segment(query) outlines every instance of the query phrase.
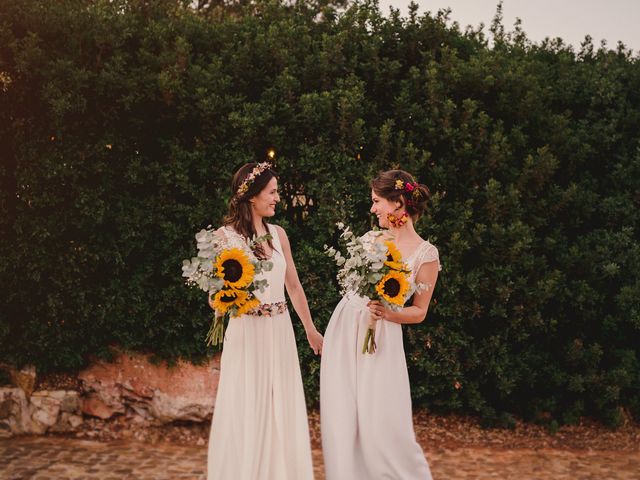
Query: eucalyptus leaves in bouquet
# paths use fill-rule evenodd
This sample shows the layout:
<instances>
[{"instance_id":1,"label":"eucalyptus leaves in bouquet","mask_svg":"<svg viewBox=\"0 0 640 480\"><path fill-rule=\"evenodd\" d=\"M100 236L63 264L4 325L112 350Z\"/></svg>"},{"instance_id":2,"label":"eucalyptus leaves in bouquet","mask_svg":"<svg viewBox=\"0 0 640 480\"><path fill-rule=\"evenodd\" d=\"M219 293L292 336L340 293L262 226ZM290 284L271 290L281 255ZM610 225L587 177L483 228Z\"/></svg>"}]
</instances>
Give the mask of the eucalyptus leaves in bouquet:
<instances>
[{"instance_id":1,"label":"eucalyptus leaves in bouquet","mask_svg":"<svg viewBox=\"0 0 640 480\"><path fill-rule=\"evenodd\" d=\"M361 237L356 236L349 227L340 222L336 225L342 231L341 238L346 247L346 255L332 247L324 245L326 253L333 258L340 269L337 275L337 279L340 286L342 296L351 292L371 300L378 300L391 310L400 310L414 290L409 280L411 272L402 259L399 251L392 240L383 238L384 232L377 230L371 231ZM361 353L374 353L377 347L375 339L376 320L371 316Z\"/></svg>"}]
</instances>

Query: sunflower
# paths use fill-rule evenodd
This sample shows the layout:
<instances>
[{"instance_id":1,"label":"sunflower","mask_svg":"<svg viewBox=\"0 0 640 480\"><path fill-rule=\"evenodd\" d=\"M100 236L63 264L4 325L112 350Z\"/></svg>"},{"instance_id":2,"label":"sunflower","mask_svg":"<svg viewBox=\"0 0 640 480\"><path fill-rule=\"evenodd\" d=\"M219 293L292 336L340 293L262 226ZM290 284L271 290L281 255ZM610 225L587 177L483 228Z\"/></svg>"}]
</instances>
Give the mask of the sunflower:
<instances>
[{"instance_id":1,"label":"sunflower","mask_svg":"<svg viewBox=\"0 0 640 480\"><path fill-rule=\"evenodd\" d=\"M245 303L248 297L248 292L242 290L228 289L223 289L216 293L210 305L221 315L225 314L233 306L239 307Z\"/></svg>"},{"instance_id":2,"label":"sunflower","mask_svg":"<svg viewBox=\"0 0 640 480\"><path fill-rule=\"evenodd\" d=\"M405 298L410 286L405 274L392 270L380 280L376 286L376 292L384 299L390 303L402 306L405 302Z\"/></svg>"},{"instance_id":3,"label":"sunflower","mask_svg":"<svg viewBox=\"0 0 640 480\"><path fill-rule=\"evenodd\" d=\"M238 248L231 248L223 251L216 259L216 275L224 280L226 288L243 288L249 285L253 280L255 272L255 267L250 261L248 255Z\"/></svg>"},{"instance_id":4,"label":"sunflower","mask_svg":"<svg viewBox=\"0 0 640 480\"><path fill-rule=\"evenodd\" d=\"M237 313L238 316L248 313L251 310L259 306L262 303L255 296L251 296L253 297L247 299L243 304L239 306Z\"/></svg>"},{"instance_id":5,"label":"sunflower","mask_svg":"<svg viewBox=\"0 0 640 480\"><path fill-rule=\"evenodd\" d=\"M388 266L394 270L405 270L405 266L402 261L402 257L400 252L392 241L388 240L383 243L387 246L387 254L386 261L383 263Z\"/></svg>"}]
</instances>

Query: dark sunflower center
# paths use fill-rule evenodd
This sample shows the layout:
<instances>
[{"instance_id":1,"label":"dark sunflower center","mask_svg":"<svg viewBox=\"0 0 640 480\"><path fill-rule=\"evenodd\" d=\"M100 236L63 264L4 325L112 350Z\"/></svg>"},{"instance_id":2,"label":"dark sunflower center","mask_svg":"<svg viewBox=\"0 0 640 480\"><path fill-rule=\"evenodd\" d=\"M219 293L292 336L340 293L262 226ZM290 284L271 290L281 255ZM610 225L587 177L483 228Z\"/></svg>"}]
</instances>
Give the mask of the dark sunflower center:
<instances>
[{"instance_id":1,"label":"dark sunflower center","mask_svg":"<svg viewBox=\"0 0 640 480\"><path fill-rule=\"evenodd\" d=\"M400 291L400 284L398 280L394 278L390 278L385 282L383 290L385 294L389 296L390 297L394 297L398 295Z\"/></svg>"},{"instance_id":2,"label":"dark sunflower center","mask_svg":"<svg viewBox=\"0 0 640 480\"><path fill-rule=\"evenodd\" d=\"M388 254L387 257L387 261L391 262L394 261L393 256L390 254Z\"/></svg>"},{"instance_id":3,"label":"dark sunflower center","mask_svg":"<svg viewBox=\"0 0 640 480\"><path fill-rule=\"evenodd\" d=\"M240 262L234 259L229 259L224 261L222 265L224 270L223 271L224 277L226 281L233 282L237 282L241 278L243 271L242 266Z\"/></svg>"},{"instance_id":4,"label":"dark sunflower center","mask_svg":"<svg viewBox=\"0 0 640 480\"><path fill-rule=\"evenodd\" d=\"M231 303L236 300L236 296L234 295L229 295L223 294L222 296L221 294L220 300L225 303Z\"/></svg>"}]
</instances>

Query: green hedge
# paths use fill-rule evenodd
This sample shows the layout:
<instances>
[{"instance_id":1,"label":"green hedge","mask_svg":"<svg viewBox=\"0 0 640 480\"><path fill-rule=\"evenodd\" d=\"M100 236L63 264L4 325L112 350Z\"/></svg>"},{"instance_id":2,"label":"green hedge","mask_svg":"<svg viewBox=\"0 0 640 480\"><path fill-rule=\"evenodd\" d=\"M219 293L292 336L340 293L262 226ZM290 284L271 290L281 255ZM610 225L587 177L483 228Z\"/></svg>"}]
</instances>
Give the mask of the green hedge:
<instances>
[{"instance_id":1,"label":"green hedge","mask_svg":"<svg viewBox=\"0 0 640 480\"><path fill-rule=\"evenodd\" d=\"M190 2L78 0L49 2L0 0L0 143L2 147L0 206L0 361L35 363L42 370L79 369L91 354L106 355L110 345L156 353L157 357L202 359L209 311L200 292L183 286L180 261L195 252L193 233L209 224L218 225L226 209L231 173L242 163L263 157L270 146L276 148L284 202L276 220L289 231L297 264L318 328L323 329L338 298L334 267L322 251L322 244L336 242L335 222L342 219L363 232L369 227L369 180L378 170L399 167L415 173L434 192L432 208L417 227L440 248L443 268L427 321L404 330L415 406L477 414L489 422L510 423L514 414L533 421L572 422L587 414L616 426L628 411L640 417L640 65L622 44L615 50L594 47L588 39L577 52L559 41L531 44L519 27L506 33L498 13L488 35L480 30L460 31L445 14L382 17L376 4L355 4L342 11L321 2L286 7L276 2L257 2L250 6L188 8ZM300 353L309 401L317 401L318 366L296 321Z\"/></svg>"}]
</instances>

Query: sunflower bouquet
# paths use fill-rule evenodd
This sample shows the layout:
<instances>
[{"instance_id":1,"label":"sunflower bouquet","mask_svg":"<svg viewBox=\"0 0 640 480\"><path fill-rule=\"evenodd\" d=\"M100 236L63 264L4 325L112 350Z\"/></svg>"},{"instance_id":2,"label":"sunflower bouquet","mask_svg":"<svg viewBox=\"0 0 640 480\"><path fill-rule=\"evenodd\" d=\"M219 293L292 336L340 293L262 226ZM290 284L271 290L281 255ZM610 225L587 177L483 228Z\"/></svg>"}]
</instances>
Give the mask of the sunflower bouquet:
<instances>
[{"instance_id":1,"label":"sunflower bouquet","mask_svg":"<svg viewBox=\"0 0 640 480\"><path fill-rule=\"evenodd\" d=\"M209 305L216 311L206 338L207 345L217 345L223 343L225 322L232 318L246 313L261 304L255 295L255 291L263 291L268 284L266 279L256 279L257 275L272 268L272 262L258 259L253 252L252 247L271 238L269 234L257 237L246 243L240 236L218 236L212 228L207 227L196 234L198 256L183 261L182 274L189 286L197 287L208 293Z\"/></svg>"},{"instance_id":2,"label":"sunflower bouquet","mask_svg":"<svg viewBox=\"0 0 640 480\"><path fill-rule=\"evenodd\" d=\"M341 237L346 244L346 256L332 247L325 246L326 253L335 260L340 269L337 278L343 295L350 291L373 300L378 300L389 309L400 310L404 305L407 298L413 293L409 279L411 271L403 261L400 252L391 240L378 241L382 231L373 231L361 237L357 237L351 230L342 223L337 223L338 228L342 231ZM374 353L377 347L375 340L376 321L371 317L362 349L362 353Z\"/></svg>"}]
</instances>

